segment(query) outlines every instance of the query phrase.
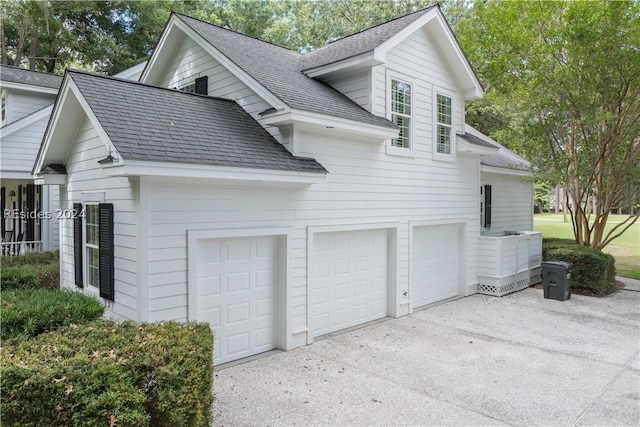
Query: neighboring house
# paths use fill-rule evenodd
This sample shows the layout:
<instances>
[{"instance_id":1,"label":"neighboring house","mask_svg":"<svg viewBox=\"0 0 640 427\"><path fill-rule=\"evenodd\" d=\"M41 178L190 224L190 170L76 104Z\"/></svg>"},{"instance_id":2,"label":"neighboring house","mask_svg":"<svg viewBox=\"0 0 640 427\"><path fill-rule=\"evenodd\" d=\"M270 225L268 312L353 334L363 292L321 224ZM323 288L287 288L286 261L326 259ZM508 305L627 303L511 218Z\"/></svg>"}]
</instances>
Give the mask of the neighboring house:
<instances>
[{"instance_id":1,"label":"neighboring house","mask_svg":"<svg viewBox=\"0 0 640 427\"><path fill-rule=\"evenodd\" d=\"M0 152L1 203L2 213L1 231L2 241L2 254L14 254L30 251L52 250L58 248L58 186L43 186L35 185L31 171L47 125L62 80L62 76L23 69L0 64L0 97L1 107Z\"/></svg>"},{"instance_id":2,"label":"neighboring house","mask_svg":"<svg viewBox=\"0 0 640 427\"><path fill-rule=\"evenodd\" d=\"M480 184L493 185L493 229L531 228L531 183L524 183L509 159L500 166L490 162L511 153L465 127L465 102L482 96L482 89L439 8L431 7L339 40L305 55L179 14L173 13L138 83L68 70L33 170L42 182L61 185L61 206L83 214L63 222L61 236L62 286L102 296L111 316L141 321L194 320L210 322L216 333L215 363L222 363L276 348L289 349L312 342L316 337L387 316L400 317L433 302L477 293L485 260L481 251ZM527 195L517 194L512 209L501 203L521 185ZM501 209L526 217L511 222Z\"/></svg>"}]
</instances>

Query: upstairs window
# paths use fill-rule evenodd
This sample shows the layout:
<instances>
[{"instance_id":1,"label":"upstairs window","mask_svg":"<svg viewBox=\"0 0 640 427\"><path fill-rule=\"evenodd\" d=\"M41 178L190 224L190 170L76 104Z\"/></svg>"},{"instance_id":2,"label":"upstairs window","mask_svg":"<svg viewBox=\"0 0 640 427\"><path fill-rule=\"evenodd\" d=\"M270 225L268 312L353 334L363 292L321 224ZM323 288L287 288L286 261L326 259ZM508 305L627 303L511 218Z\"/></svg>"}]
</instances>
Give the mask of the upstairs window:
<instances>
[{"instance_id":1,"label":"upstairs window","mask_svg":"<svg viewBox=\"0 0 640 427\"><path fill-rule=\"evenodd\" d=\"M412 95L412 85L409 83L393 79L391 81L391 121L400 128L400 132L399 137L392 140L392 146L402 148L411 148Z\"/></svg>"},{"instance_id":2,"label":"upstairs window","mask_svg":"<svg viewBox=\"0 0 640 427\"><path fill-rule=\"evenodd\" d=\"M208 76L203 76L195 79L195 81L191 83L184 85L179 88L180 91L190 93L195 93L203 95L208 95Z\"/></svg>"},{"instance_id":3,"label":"upstairs window","mask_svg":"<svg viewBox=\"0 0 640 427\"><path fill-rule=\"evenodd\" d=\"M6 124L7 114L7 99L6 92L2 92L2 94L0 97L0 102L1 110L0 115L1 113L1 119L0 126L4 126Z\"/></svg>"},{"instance_id":4,"label":"upstairs window","mask_svg":"<svg viewBox=\"0 0 640 427\"><path fill-rule=\"evenodd\" d=\"M451 154L451 139L452 117L452 101L450 97L441 94L437 94L437 142L436 140L437 147L436 149L438 154Z\"/></svg>"},{"instance_id":5,"label":"upstairs window","mask_svg":"<svg viewBox=\"0 0 640 427\"><path fill-rule=\"evenodd\" d=\"M179 88L180 91L190 93L196 93L196 87L195 82L188 84L183 86Z\"/></svg>"}]
</instances>

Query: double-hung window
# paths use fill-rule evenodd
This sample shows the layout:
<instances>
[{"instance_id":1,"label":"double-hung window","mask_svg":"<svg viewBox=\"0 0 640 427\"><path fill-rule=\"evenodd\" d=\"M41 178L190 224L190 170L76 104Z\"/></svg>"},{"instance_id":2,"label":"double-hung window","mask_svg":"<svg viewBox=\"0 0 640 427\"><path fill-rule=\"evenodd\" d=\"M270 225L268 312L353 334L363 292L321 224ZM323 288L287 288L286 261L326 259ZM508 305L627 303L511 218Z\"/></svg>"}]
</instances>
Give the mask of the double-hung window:
<instances>
[{"instance_id":1,"label":"double-hung window","mask_svg":"<svg viewBox=\"0 0 640 427\"><path fill-rule=\"evenodd\" d=\"M6 124L7 120L7 95L6 91L2 91L0 95L0 108L1 106L0 115L1 115L0 119L0 126L4 126Z\"/></svg>"},{"instance_id":2,"label":"double-hung window","mask_svg":"<svg viewBox=\"0 0 640 427\"><path fill-rule=\"evenodd\" d=\"M85 207L85 239L86 273L86 283L90 286L97 288L99 287L99 235L98 208L98 204L87 204Z\"/></svg>"},{"instance_id":3,"label":"double-hung window","mask_svg":"<svg viewBox=\"0 0 640 427\"><path fill-rule=\"evenodd\" d=\"M452 122L452 99L449 97L442 94L438 93L436 103L436 110L437 112L436 117L437 123L436 146L436 152L439 154L443 154L447 155L451 154L451 144Z\"/></svg>"},{"instance_id":4,"label":"double-hung window","mask_svg":"<svg viewBox=\"0 0 640 427\"><path fill-rule=\"evenodd\" d=\"M400 128L400 132L399 137L392 140L391 145L395 147L404 148L411 148L412 118L412 84L403 81L391 79L391 121Z\"/></svg>"},{"instance_id":5,"label":"double-hung window","mask_svg":"<svg viewBox=\"0 0 640 427\"><path fill-rule=\"evenodd\" d=\"M79 203L73 203L73 246L75 284L80 288L88 287L99 293L100 297L113 301L115 296L114 263L114 223L113 204L100 202L102 195L86 195L85 204Z\"/></svg>"}]
</instances>

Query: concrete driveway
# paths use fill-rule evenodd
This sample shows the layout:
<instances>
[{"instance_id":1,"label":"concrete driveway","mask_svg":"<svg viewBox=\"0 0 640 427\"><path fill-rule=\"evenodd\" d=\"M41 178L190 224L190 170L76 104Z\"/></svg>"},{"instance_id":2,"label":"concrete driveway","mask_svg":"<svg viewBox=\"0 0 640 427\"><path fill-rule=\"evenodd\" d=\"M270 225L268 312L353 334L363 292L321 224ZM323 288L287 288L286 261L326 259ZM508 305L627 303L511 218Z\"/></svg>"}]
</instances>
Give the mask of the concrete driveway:
<instances>
[{"instance_id":1,"label":"concrete driveway","mask_svg":"<svg viewBox=\"0 0 640 427\"><path fill-rule=\"evenodd\" d=\"M431 307L399 319L387 319L359 329L318 340L311 345L288 352L282 352L216 370L214 384L216 399L214 406L215 424L228 426L391 425L640 425L640 285L631 282L628 288L603 299L574 295L567 301L544 300L542 290L530 288L501 298L478 295Z\"/></svg>"}]
</instances>

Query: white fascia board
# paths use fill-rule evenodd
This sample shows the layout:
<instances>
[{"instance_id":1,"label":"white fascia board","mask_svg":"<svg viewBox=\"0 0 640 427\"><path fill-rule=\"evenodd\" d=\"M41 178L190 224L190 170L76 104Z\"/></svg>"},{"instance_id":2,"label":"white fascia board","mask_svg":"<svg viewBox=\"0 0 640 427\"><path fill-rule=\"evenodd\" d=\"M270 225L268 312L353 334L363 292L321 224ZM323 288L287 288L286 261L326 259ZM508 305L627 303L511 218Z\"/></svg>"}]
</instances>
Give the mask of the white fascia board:
<instances>
[{"instance_id":1,"label":"white fascia board","mask_svg":"<svg viewBox=\"0 0 640 427\"><path fill-rule=\"evenodd\" d=\"M46 128L42 143L38 152L32 171L34 175L38 173L42 170L44 160L51 142L52 132L60 118L62 110L68 96L69 91L68 88L70 79L68 75L65 76L59 92L58 97L52 111L47 128Z\"/></svg>"},{"instance_id":2,"label":"white fascia board","mask_svg":"<svg viewBox=\"0 0 640 427\"><path fill-rule=\"evenodd\" d=\"M33 85L2 81L0 84L0 88L3 88L17 90L55 95L58 94L59 89Z\"/></svg>"},{"instance_id":3,"label":"white fascia board","mask_svg":"<svg viewBox=\"0 0 640 427\"><path fill-rule=\"evenodd\" d=\"M507 168L503 168L481 165L480 171L483 172L488 173L517 176L524 177L531 177L533 172L516 169Z\"/></svg>"},{"instance_id":4,"label":"white fascia board","mask_svg":"<svg viewBox=\"0 0 640 427\"><path fill-rule=\"evenodd\" d=\"M75 97L96 130L106 148L116 160L120 156L107 134L104 130L78 88L69 75L67 75L62 85L58 99L48 124L45 134L32 171L33 174L38 174L44 167L44 160L50 146L54 131L63 114L64 108L70 93ZM66 141L69 145L65 159L67 158L72 146L73 141Z\"/></svg>"},{"instance_id":5,"label":"white fascia board","mask_svg":"<svg viewBox=\"0 0 640 427\"><path fill-rule=\"evenodd\" d=\"M67 174L40 174L35 177L34 183L37 185L65 185L67 182Z\"/></svg>"},{"instance_id":6,"label":"white fascia board","mask_svg":"<svg viewBox=\"0 0 640 427\"><path fill-rule=\"evenodd\" d=\"M9 179L33 179L33 174L32 176L29 172L21 171L0 171L0 179L4 180Z\"/></svg>"},{"instance_id":7,"label":"white fascia board","mask_svg":"<svg viewBox=\"0 0 640 427\"><path fill-rule=\"evenodd\" d=\"M179 19L175 19L171 24L183 31L186 35L198 43L201 48L202 48L227 69L275 109L284 109L288 107L282 100L272 93L250 75L232 61L225 55L217 49L191 28Z\"/></svg>"},{"instance_id":8,"label":"white fascia board","mask_svg":"<svg viewBox=\"0 0 640 427\"><path fill-rule=\"evenodd\" d=\"M147 62L139 78L139 82L147 83L151 84L155 84L157 82L147 82L150 72L155 69L162 51L164 50L168 38L171 32L170 30L172 26L176 19L175 15L172 14L163 31L158 42L155 47L151 56ZM159 68L164 69L162 66Z\"/></svg>"},{"instance_id":9,"label":"white fascia board","mask_svg":"<svg viewBox=\"0 0 640 427\"><path fill-rule=\"evenodd\" d=\"M53 109L53 104L43 108L10 124L1 128L0 129L0 133L2 137L6 137L21 129L22 129L42 119L47 118L50 116Z\"/></svg>"},{"instance_id":10,"label":"white fascia board","mask_svg":"<svg viewBox=\"0 0 640 427\"><path fill-rule=\"evenodd\" d=\"M277 126L291 124L306 124L325 128L327 132L336 131L343 131L385 140L388 139L397 138L400 130L389 127L364 124L362 122L340 118L332 116L299 110L290 110L292 111L279 112L270 114L263 116L260 122L266 125L272 125Z\"/></svg>"},{"instance_id":11,"label":"white fascia board","mask_svg":"<svg viewBox=\"0 0 640 427\"><path fill-rule=\"evenodd\" d=\"M465 153L488 154L498 154L499 148L486 147L470 143L457 135L456 141L457 145L457 153Z\"/></svg>"},{"instance_id":12,"label":"white fascia board","mask_svg":"<svg viewBox=\"0 0 640 427\"><path fill-rule=\"evenodd\" d=\"M194 164L152 161L126 160L121 165L103 165L103 175L108 176L142 176L188 178L239 181L257 181L308 184L321 183L325 181L326 173L316 173L260 169Z\"/></svg>"},{"instance_id":13,"label":"white fascia board","mask_svg":"<svg viewBox=\"0 0 640 427\"><path fill-rule=\"evenodd\" d=\"M466 82L463 93L466 101L477 99L483 97L483 90L479 81L455 37L445 19L439 7L434 8L416 20L385 42L375 49L375 56L381 58L386 58L386 53L392 49L412 34L435 19L438 25L437 27L440 33L437 35L444 38L449 46L440 46L440 50L444 55L447 61L450 62L451 68L457 75L459 81ZM451 64L452 60L456 62Z\"/></svg>"},{"instance_id":14,"label":"white fascia board","mask_svg":"<svg viewBox=\"0 0 640 427\"><path fill-rule=\"evenodd\" d=\"M303 71L308 77L315 78L342 71L354 70L371 67L384 63L374 56L374 52L370 52L366 52L362 54L325 65L308 69Z\"/></svg>"}]
</instances>

